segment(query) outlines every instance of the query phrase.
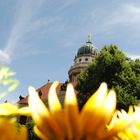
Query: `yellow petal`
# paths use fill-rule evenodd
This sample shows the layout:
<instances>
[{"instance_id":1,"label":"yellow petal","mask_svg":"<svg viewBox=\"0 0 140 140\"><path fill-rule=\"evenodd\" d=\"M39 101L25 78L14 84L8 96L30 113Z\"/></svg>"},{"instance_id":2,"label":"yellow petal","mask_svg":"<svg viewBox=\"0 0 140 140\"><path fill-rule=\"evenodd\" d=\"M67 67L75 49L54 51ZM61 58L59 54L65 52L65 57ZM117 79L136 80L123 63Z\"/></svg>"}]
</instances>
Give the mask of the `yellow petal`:
<instances>
[{"instance_id":1,"label":"yellow petal","mask_svg":"<svg viewBox=\"0 0 140 140\"><path fill-rule=\"evenodd\" d=\"M50 89L48 97L49 107L51 113L54 118L58 124L60 128L63 133L62 132L63 136L62 136L63 138L67 137L68 133L67 135L67 128L66 130L67 126L67 122L68 123L65 116L64 111L63 109L62 111L62 108L56 93L56 89L59 83L58 81L55 81L52 85Z\"/></svg>"},{"instance_id":2,"label":"yellow petal","mask_svg":"<svg viewBox=\"0 0 140 140\"><path fill-rule=\"evenodd\" d=\"M41 121L40 116L43 117L49 117L50 115L48 110L44 104L40 99L37 92L36 91L33 87L29 87L29 96L28 101L30 108L32 112L32 116L36 123L39 124L40 124Z\"/></svg>"},{"instance_id":3,"label":"yellow petal","mask_svg":"<svg viewBox=\"0 0 140 140\"><path fill-rule=\"evenodd\" d=\"M0 140L15 140L16 132L16 125L15 120L6 118L1 118L0 116Z\"/></svg>"},{"instance_id":4,"label":"yellow petal","mask_svg":"<svg viewBox=\"0 0 140 140\"><path fill-rule=\"evenodd\" d=\"M134 119L133 114L131 115L126 115L126 113L123 109L123 111L119 112L121 111L117 111L114 115L111 122L110 123L108 127L108 131L105 137L107 139L116 135L118 135L116 134L120 132L123 131L130 126L131 126L132 123L133 125Z\"/></svg>"},{"instance_id":5,"label":"yellow petal","mask_svg":"<svg viewBox=\"0 0 140 140\"><path fill-rule=\"evenodd\" d=\"M106 83L102 83L98 90L91 96L84 106L82 110L80 120L82 131L83 134L86 135L84 134L85 132L88 133L90 135L96 128L97 130L97 126L102 119L103 119L104 111L104 104L107 94L107 87ZM93 124L95 125L90 125ZM93 134L94 136L94 133Z\"/></svg>"},{"instance_id":6,"label":"yellow petal","mask_svg":"<svg viewBox=\"0 0 140 140\"><path fill-rule=\"evenodd\" d=\"M27 116L31 116L31 112L30 107L23 107L18 109L18 114L21 115Z\"/></svg>"},{"instance_id":7,"label":"yellow petal","mask_svg":"<svg viewBox=\"0 0 140 140\"><path fill-rule=\"evenodd\" d=\"M56 112L61 110L62 108L58 98L56 94L56 87L58 86L59 82L57 81L55 81L52 85L49 91L48 98L48 102L50 111L52 114Z\"/></svg>"},{"instance_id":8,"label":"yellow petal","mask_svg":"<svg viewBox=\"0 0 140 140\"><path fill-rule=\"evenodd\" d=\"M116 93L112 90L111 90L108 95L106 99L104 107L105 107L105 115L106 123L110 122L111 118L112 118L116 108Z\"/></svg>"},{"instance_id":9,"label":"yellow petal","mask_svg":"<svg viewBox=\"0 0 140 140\"><path fill-rule=\"evenodd\" d=\"M67 86L66 94L65 99L65 107L66 107L70 105L71 105L75 106L76 110L78 109L78 105L77 100L74 89L72 84L69 83Z\"/></svg>"},{"instance_id":10,"label":"yellow petal","mask_svg":"<svg viewBox=\"0 0 140 140\"><path fill-rule=\"evenodd\" d=\"M34 126L34 131L37 135L40 139L41 137L41 140L49 140L49 138L42 133L40 131L37 127L38 126Z\"/></svg>"},{"instance_id":11,"label":"yellow petal","mask_svg":"<svg viewBox=\"0 0 140 140\"><path fill-rule=\"evenodd\" d=\"M92 111L92 109L96 109L95 108L97 109L99 106L100 108L102 104L102 100L104 102L105 99L107 94L107 84L106 83L102 83L99 88L88 100L84 106L82 112L86 111L86 110L90 111L88 110Z\"/></svg>"},{"instance_id":12,"label":"yellow petal","mask_svg":"<svg viewBox=\"0 0 140 140\"><path fill-rule=\"evenodd\" d=\"M34 88L33 87L29 87L29 105L31 109L32 115L32 117L36 124L44 133L48 131L49 134L52 134L53 137L62 137L62 133L58 125L54 119L51 115L48 110L44 104L41 100L38 94Z\"/></svg>"},{"instance_id":13,"label":"yellow petal","mask_svg":"<svg viewBox=\"0 0 140 140\"><path fill-rule=\"evenodd\" d=\"M2 103L4 104L0 104L0 116L4 116L13 115L18 113L18 107L12 104L8 103Z\"/></svg>"},{"instance_id":14,"label":"yellow petal","mask_svg":"<svg viewBox=\"0 0 140 140\"><path fill-rule=\"evenodd\" d=\"M28 138L27 139L28 135L27 128L24 126L20 126L19 130L17 131L15 140L27 140Z\"/></svg>"},{"instance_id":15,"label":"yellow petal","mask_svg":"<svg viewBox=\"0 0 140 140\"><path fill-rule=\"evenodd\" d=\"M67 119L68 119L69 125L68 123L69 138L74 138L74 136L76 140L77 139L80 137L80 128L79 117L79 113L77 101L73 86L71 85L73 84L68 84L67 87L65 99L64 107ZM71 133L73 133L73 137L72 135Z\"/></svg>"},{"instance_id":16,"label":"yellow petal","mask_svg":"<svg viewBox=\"0 0 140 140\"><path fill-rule=\"evenodd\" d=\"M110 91L109 92L106 98L104 105L104 113L101 115L103 115L101 120L100 121L97 130L96 128L97 132L96 134L98 135L97 137L103 138L105 134L106 130L106 126L110 121L113 116L114 113L116 108L116 93L112 90Z\"/></svg>"},{"instance_id":17,"label":"yellow petal","mask_svg":"<svg viewBox=\"0 0 140 140\"><path fill-rule=\"evenodd\" d=\"M128 114L132 114L134 111L134 107L133 106L129 106Z\"/></svg>"}]
</instances>

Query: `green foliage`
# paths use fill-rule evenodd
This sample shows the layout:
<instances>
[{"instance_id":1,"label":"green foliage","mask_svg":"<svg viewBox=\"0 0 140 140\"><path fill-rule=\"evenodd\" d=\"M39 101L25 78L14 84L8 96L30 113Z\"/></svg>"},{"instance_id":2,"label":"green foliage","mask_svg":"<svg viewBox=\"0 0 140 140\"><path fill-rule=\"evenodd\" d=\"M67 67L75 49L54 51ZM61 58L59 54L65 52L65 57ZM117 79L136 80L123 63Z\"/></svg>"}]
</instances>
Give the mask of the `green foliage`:
<instances>
[{"instance_id":1,"label":"green foliage","mask_svg":"<svg viewBox=\"0 0 140 140\"><path fill-rule=\"evenodd\" d=\"M10 68L6 66L0 65L0 99L4 97L6 94L15 90L19 84L19 83L14 77L15 73L11 70L10 69Z\"/></svg>"},{"instance_id":2,"label":"green foliage","mask_svg":"<svg viewBox=\"0 0 140 140\"><path fill-rule=\"evenodd\" d=\"M134 60L136 61L127 58L123 52L118 49L116 45L112 45L108 46L105 46L98 55L95 61L84 71L79 75L77 88L80 93L79 93L78 97L80 108L83 106L86 101L91 95L91 93L94 93L102 82L106 82L108 84L108 88L114 88L117 94L117 107L127 109L129 105L135 104L137 103L137 99L140 99L140 60Z\"/></svg>"},{"instance_id":3,"label":"green foliage","mask_svg":"<svg viewBox=\"0 0 140 140\"><path fill-rule=\"evenodd\" d=\"M40 140L36 135L33 130L34 126L34 122L32 121L31 121L27 123L26 126L28 130L28 136L29 140Z\"/></svg>"}]
</instances>

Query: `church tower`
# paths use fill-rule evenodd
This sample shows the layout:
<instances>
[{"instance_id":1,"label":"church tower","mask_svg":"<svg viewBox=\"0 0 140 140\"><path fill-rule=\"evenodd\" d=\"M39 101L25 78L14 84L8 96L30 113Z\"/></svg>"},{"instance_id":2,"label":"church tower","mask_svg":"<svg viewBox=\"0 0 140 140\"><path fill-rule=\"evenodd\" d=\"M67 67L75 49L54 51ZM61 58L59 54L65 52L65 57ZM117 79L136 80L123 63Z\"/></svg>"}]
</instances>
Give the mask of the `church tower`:
<instances>
[{"instance_id":1,"label":"church tower","mask_svg":"<svg viewBox=\"0 0 140 140\"><path fill-rule=\"evenodd\" d=\"M74 63L73 66L71 66L68 72L70 82L75 82L77 81L77 77L80 73L82 70L86 69L91 62L95 60L95 58L97 55L98 50L97 49L93 44L91 40L91 35L88 35L88 41L84 44L86 45L84 45L79 48L77 53L74 59Z\"/></svg>"}]
</instances>

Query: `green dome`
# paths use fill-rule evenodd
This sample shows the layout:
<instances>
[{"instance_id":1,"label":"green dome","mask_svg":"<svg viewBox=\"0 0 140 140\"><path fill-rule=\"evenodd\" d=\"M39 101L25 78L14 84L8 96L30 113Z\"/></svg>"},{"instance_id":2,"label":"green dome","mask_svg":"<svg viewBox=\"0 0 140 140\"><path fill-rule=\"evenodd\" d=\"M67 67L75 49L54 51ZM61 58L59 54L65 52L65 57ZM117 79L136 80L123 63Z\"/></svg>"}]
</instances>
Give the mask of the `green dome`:
<instances>
[{"instance_id":1,"label":"green dome","mask_svg":"<svg viewBox=\"0 0 140 140\"><path fill-rule=\"evenodd\" d=\"M92 42L86 42L86 44L80 47L77 53L77 56L87 54L91 54L96 55L97 53L97 48L94 46L93 46Z\"/></svg>"}]
</instances>

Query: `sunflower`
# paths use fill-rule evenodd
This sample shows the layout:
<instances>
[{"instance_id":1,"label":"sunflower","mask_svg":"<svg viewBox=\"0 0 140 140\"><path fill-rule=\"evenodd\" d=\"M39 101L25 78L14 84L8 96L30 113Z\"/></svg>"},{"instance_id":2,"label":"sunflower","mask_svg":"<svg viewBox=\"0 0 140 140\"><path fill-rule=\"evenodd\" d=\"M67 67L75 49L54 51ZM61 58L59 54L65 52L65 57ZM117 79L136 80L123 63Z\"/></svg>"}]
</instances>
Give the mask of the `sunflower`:
<instances>
[{"instance_id":1,"label":"sunflower","mask_svg":"<svg viewBox=\"0 0 140 140\"><path fill-rule=\"evenodd\" d=\"M89 99L86 103L81 111L79 111L76 96L72 84L68 84L67 87L64 104L64 108L62 108L56 93L56 88L59 83L56 80L52 85L49 92L48 98L48 102L49 108L47 108L40 98L36 91L33 87L29 87L29 105L35 125L34 130L37 135L43 140L118 140L139 140L140 125L139 120L138 114L140 114L139 107L133 107L135 108L130 107L128 114L124 110L116 111L116 93L112 90L108 91L106 83L102 83L99 88Z\"/></svg>"},{"instance_id":2,"label":"sunflower","mask_svg":"<svg viewBox=\"0 0 140 140\"><path fill-rule=\"evenodd\" d=\"M16 118L15 115L23 114L26 115L24 114L29 114L29 109L28 107L19 109L18 108L17 106L7 103L2 103L4 104L0 104L0 140L27 140L27 130L25 126L17 124L16 122Z\"/></svg>"},{"instance_id":3,"label":"sunflower","mask_svg":"<svg viewBox=\"0 0 140 140\"><path fill-rule=\"evenodd\" d=\"M108 126L109 133L108 134L113 136L114 140L139 140L140 138L140 106L133 106L135 107L130 106L129 109L128 114L127 112L123 110L119 111L116 111L109 125Z\"/></svg>"}]
</instances>

